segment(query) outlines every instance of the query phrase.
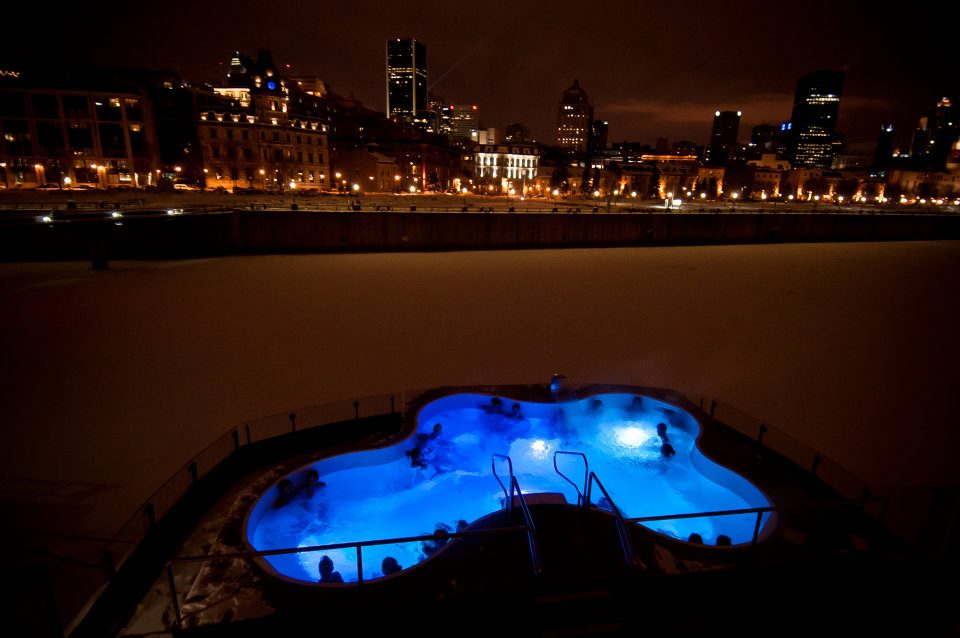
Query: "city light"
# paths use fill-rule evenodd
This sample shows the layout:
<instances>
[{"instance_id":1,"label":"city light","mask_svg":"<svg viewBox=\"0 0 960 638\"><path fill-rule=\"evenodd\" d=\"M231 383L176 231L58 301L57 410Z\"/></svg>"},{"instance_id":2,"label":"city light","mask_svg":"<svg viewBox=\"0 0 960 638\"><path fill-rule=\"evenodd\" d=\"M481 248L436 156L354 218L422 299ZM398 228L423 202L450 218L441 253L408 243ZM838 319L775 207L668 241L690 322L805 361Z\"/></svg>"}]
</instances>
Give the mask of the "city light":
<instances>
[{"instance_id":1,"label":"city light","mask_svg":"<svg viewBox=\"0 0 960 638\"><path fill-rule=\"evenodd\" d=\"M416 187L413 185L412 184L409 188L409 192L411 193L415 193L416 191Z\"/></svg>"},{"instance_id":2,"label":"city light","mask_svg":"<svg viewBox=\"0 0 960 638\"><path fill-rule=\"evenodd\" d=\"M71 178L68 176L64 176L63 181L64 185L69 186L72 182Z\"/></svg>"},{"instance_id":3,"label":"city light","mask_svg":"<svg viewBox=\"0 0 960 638\"><path fill-rule=\"evenodd\" d=\"M352 185L352 189L354 192L359 191L360 187L359 184L355 183L353 184Z\"/></svg>"},{"instance_id":4,"label":"city light","mask_svg":"<svg viewBox=\"0 0 960 638\"><path fill-rule=\"evenodd\" d=\"M700 198L702 199L706 199L707 196L705 192L701 192L703 193L700 193Z\"/></svg>"}]
</instances>

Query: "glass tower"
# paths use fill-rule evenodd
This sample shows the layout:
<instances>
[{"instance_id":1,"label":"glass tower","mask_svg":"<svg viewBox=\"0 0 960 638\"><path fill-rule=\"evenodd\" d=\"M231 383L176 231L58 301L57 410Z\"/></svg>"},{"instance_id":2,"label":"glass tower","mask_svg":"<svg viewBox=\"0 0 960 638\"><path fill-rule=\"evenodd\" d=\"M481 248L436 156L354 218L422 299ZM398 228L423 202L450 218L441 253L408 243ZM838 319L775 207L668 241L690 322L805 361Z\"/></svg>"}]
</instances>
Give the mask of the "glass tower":
<instances>
[{"instance_id":1,"label":"glass tower","mask_svg":"<svg viewBox=\"0 0 960 638\"><path fill-rule=\"evenodd\" d=\"M387 115L411 121L421 112L426 111L427 101L427 82L426 49L424 44L412 38L387 40L386 53Z\"/></svg>"}]
</instances>

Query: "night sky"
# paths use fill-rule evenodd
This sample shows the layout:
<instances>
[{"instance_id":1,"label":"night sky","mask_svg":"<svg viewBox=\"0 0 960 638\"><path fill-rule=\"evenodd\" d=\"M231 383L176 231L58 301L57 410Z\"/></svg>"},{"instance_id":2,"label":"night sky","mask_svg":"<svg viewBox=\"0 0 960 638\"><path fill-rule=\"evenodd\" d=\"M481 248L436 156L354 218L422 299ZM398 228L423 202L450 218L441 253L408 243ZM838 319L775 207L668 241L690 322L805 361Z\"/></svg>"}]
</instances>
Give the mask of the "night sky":
<instances>
[{"instance_id":1,"label":"night sky","mask_svg":"<svg viewBox=\"0 0 960 638\"><path fill-rule=\"evenodd\" d=\"M5 10L8 20L0 48L0 63L32 60L174 69L195 80L216 80L233 49L254 53L257 48L270 48L278 65L290 64L295 72L323 77L339 94L353 95L375 109L384 110L384 50L387 37L417 37L427 45L430 89L450 101L479 104L482 125L502 128L515 121L527 124L538 141L554 143L557 100L576 76L589 94L598 118L610 120L610 142L627 140L652 143L658 136L706 142L715 109L743 110L740 141L748 140L750 127L761 122L776 123L789 118L796 78L815 68L836 68L848 72L837 130L847 134L851 152L872 152L879 124L892 120L898 127L897 145L906 145L916 121L943 94L960 100L960 80L954 65L959 9L941 10L874 2L656 2L595 0L590 2L336 2L314 1L257 2L238 0L197 5L107 2L47 13L34 6Z\"/></svg>"}]
</instances>

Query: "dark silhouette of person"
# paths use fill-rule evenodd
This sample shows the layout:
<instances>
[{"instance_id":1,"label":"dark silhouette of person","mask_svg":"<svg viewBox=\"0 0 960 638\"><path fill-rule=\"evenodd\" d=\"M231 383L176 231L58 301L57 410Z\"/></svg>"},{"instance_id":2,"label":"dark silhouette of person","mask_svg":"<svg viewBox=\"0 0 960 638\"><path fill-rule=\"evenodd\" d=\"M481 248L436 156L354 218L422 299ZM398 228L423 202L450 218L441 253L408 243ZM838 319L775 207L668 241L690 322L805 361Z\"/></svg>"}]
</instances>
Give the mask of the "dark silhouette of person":
<instances>
[{"instance_id":1,"label":"dark silhouette of person","mask_svg":"<svg viewBox=\"0 0 960 638\"><path fill-rule=\"evenodd\" d=\"M627 414L635 415L643 411L643 402L641 396L634 396L632 401L630 405L627 409Z\"/></svg>"},{"instance_id":2,"label":"dark silhouette of person","mask_svg":"<svg viewBox=\"0 0 960 638\"><path fill-rule=\"evenodd\" d=\"M597 507L602 510L610 512L613 512L613 506L609 499L604 496L599 499L597 503Z\"/></svg>"},{"instance_id":3,"label":"dark silhouette of person","mask_svg":"<svg viewBox=\"0 0 960 638\"><path fill-rule=\"evenodd\" d=\"M716 546L730 546L732 543L731 538L727 535L721 534L716 537Z\"/></svg>"},{"instance_id":4,"label":"dark silhouette of person","mask_svg":"<svg viewBox=\"0 0 960 638\"><path fill-rule=\"evenodd\" d=\"M598 399L594 399L591 403L588 412L591 414L598 415L603 413L604 407L602 400Z\"/></svg>"},{"instance_id":5,"label":"dark silhouette of person","mask_svg":"<svg viewBox=\"0 0 960 638\"><path fill-rule=\"evenodd\" d=\"M289 503L294 494L294 488L292 482L286 478L280 481L278 488L278 495L274 503L274 507L282 507Z\"/></svg>"},{"instance_id":6,"label":"dark silhouette of person","mask_svg":"<svg viewBox=\"0 0 960 638\"><path fill-rule=\"evenodd\" d=\"M449 540L450 527L444 523L438 523L435 528L433 538L422 541L422 552L425 558L429 558L446 544Z\"/></svg>"},{"instance_id":7,"label":"dark silhouette of person","mask_svg":"<svg viewBox=\"0 0 960 638\"><path fill-rule=\"evenodd\" d=\"M414 447L404 453L410 458L411 463L411 467L426 469L429 465L426 458L429 452L425 449L429 440L429 435L424 433L420 433L416 435L416 442Z\"/></svg>"},{"instance_id":8,"label":"dark silhouette of person","mask_svg":"<svg viewBox=\"0 0 960 638\"><path fill-rule=\"evenodd\" d=\"M509 417L514 420L518 421L524 419L522 412L521 407L518 403L514 403L511 408L511 411Z\"/></svg>"},{"instance_id":9,"label":"dark silhouette of person","mask_svg":"<svg viewBox=\"0 0 960 638\"><path fill-rule=\"evenodd\" d=\"M442 431L442 424L436 423L433 427L432 432L428 436L428 440L435 440L441 435Z\"/></svg>"},{"instance_id":10,"label":"dark silhouette of person","mask_svg":"<svg viewBox=\"0 0 960 638\"><path fill-rule=\"evenodd\" d=\"M703 545L703 539L701 534L694 532L689 535L688 541L690 543Z\"/></svg>"},{"instance_id":11,"label":"dark silhouette of person","mask_svg":"<svg viewBox=\"0 0 960 638\"><path fill-rule=\"evenodd\" d=\"M657 433L662 442L666 443L669 442L669 437L667 434L667 425L661 422L657 424L656 429L657 427Z\"/></svg>"},{"instance_id":12,"label":"dark silhouette of person","mask_svg":"<svg viewBox=\"0 0 960 638\"><path fill-rule=\"evenodd\" d=\"M676 452L672 445L668 442L665 442L661 445L660 452L663 458L669 458L675 455Z\"/></svg>"},{"instance_id":13,"label":"dark silhouette of person","mask_svg":"<svg viewBox=\"0 0 960 638\"><path fill-rule=\"evenodd\" d=\"M469 525L467 521L463 519L459 519L456 524L456 531L461 532L465 531Z\"/></svg>"},{"instance_id":14,"label":"dark silhouette of person","mask_svg":"<svg viewBox=\"0 0 960 638\"><path fill-rule=\"evenodd\" d=\"M504 415L502 400L498 397L493 397L489 404L480 404L479 407L489 414L498 415Z\"/></svg>"},{"instance_id":15,"label":"dark silhouette of person","mask_svg":"<svg viewBox=\"0 0 960 638\"><path fill-rule=\"evenodd\" d=\"M312 497L314 494L316 489L319 488L326 487L326 483L319 480L319 475L317 469L311 468L307 473L306 479L304 485L308 497Z\"/></svg>"},{"instance_id":16,"label":"dark silhouette of person","mask_svg":"<svg viewBox=\"0 0 960 638\"><path fill-rule=\"evenodd\" d=\"M328 555L323 555L319 561L320 583L344 583L341 575L338 571L334 571L334 565L332 560Z\"/></svg>"},{"instance_id":17,"label":"dark silhouette of person","mask_svg":"<svg viewBox=\"0 0 960 638\"><path fill-rule=\"evenodd\" d=\"M383 576L387 576L401 571L402 567L395 558L391 556L387 556L382 560L381 569Z\"/></svg>"}]
</instances>

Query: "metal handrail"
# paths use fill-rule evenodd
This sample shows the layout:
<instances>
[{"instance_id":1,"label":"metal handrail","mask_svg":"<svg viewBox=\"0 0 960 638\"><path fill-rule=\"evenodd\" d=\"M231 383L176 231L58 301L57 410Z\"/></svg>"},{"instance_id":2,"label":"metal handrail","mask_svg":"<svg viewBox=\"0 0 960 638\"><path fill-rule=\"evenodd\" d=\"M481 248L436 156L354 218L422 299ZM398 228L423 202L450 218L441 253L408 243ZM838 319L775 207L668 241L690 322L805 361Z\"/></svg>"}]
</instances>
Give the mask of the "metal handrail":
<instances>
[{"instance_id":1,"label":"metal handrail","mask_svg":"<svg viewBox=\"0 0 960 638\"><path fill-rule=\"evenodd\" d=\"M525 527L527 531L528 545L531 554L531 558L535 575L540 575L542 572L542 562L538 542L536 536L536 528L526 500L523 494L516 477L513 477L512 485L519 501L524 518Z\"/></svg>"},{"instance_id":2,"label":"metal handrail","mask_svg":"<svg viewBox=\"0 0 960 638\"><path fill-rule=\"evenodd\" d=\"M594 483L598 486L610 504L616 521L616 527L621 546L627 565L633 568L637 563L631 541L624 518L618 508L598 477L595 472L590 472L585 498L589 506L592 487Z\"/></svg>"},{"instance_id":3,"label":"metal handrail","mask_svg":"<svg viewBox=\"0 0 960 638\"><path fill-rule=\"evenodd\" d=\"M585 509L589 504L585 496L589 474L588 461L586 456L583 452L558 450L554 452L553 463L556 473L573 486L577 493L578 497L578 505L581 509ZM584 488L583 492L572 480L559 470L557 463L557 455L561 454L573 456L578 456L582 458L584 463L584 479L583 484Z\"/></svg>"},{"instance_id":4,"label":"metal handrail","mask_svg":"<svg viewBox=\"0 0 960 638\"><path fill-rule=\"evenodd\" d=\"M452 539L475 536L486 536L515 533L522 531L530 532L528 525L482 529L448 533L442 536L433 534L325 544L299 547L263 550L251 550L213 555L189 556L169 560L165 566L173 604L178 624L183 622L182 612L177 595L173 569L178 565L209 561L230 560L316 552L338 549L355 548L360 559L363 547L424 541L425 540ZM349 585L359 586L364 583L361 558L358 562L358 581ZM536 553L534 569L539 573L539 552Z\"/></svg>"},{"instance_id":5,"label":"metal handrail","mask_svg":"<svg viewBox=\"0 0 960 638\"><path fill-rule=\"evenodd\" d=\"M508 515L512 518L512 513L513 507L511 494L498 475L496 467L496 461L498 458L507 461L509 470L509 477L508 481L512 488L515 481L513 470L512 461L509 456L495 453L491 458L491 468L494 477L500 485L505 497L505 504Z\"/></svg>"}]
</instances>

